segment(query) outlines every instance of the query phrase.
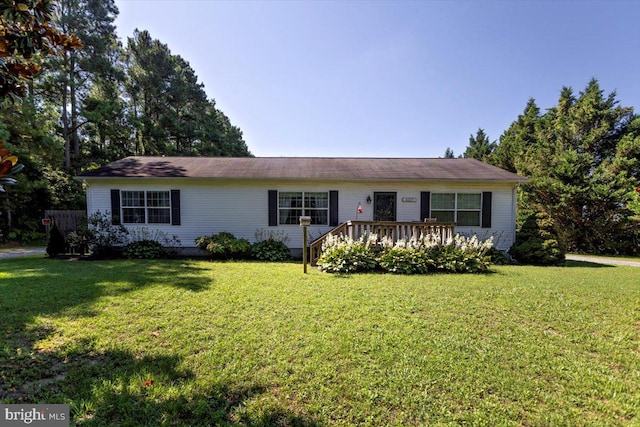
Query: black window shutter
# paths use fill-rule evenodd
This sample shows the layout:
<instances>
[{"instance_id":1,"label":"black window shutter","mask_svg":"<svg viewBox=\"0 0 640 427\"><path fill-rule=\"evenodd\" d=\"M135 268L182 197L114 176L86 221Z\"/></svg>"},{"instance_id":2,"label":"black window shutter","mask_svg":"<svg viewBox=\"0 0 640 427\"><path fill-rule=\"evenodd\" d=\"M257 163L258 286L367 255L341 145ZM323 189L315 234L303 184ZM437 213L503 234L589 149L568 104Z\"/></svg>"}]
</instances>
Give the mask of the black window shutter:
<instances>
[{"instance_id":1,"label":"black window shutter","mask_svg":"<svg viewBox=\"0 0 640 427\"><path fill-rule=\"evenodd\" d=\"M268 190L268 226L278 226L278 190Z\"/></svg>"},{"instance_id":2,"label":"black window shutter","mask_svg":"<svg viewBox=\"0 0 640 427\"><path fill-rule=\"evenodd\" d=\"M430 218L430 192L426 191L427 192L421 192L421 199L420 216L419 220L423 222L426 218Z\"/></svg>"},{"instance_id":3,"label":"black window shutter","mask_svg":"<svg viewBox=\"0 0 640 427\"><path fill-rule=\"evenodd\" d=\"M121 225L120 210L120 189L111 189L111 219L112 225Z\"/></svg>"},{"instance_id":4,"label":"black window shutter","mask_svg":"<svg viewBox=\"0 0 640 427\"><path fill-rule=\"evenodd\" d=\"M171 225L181 225L181 219L180 190L171 190Z\"/></svg>"},{"instance_id":5,"label":"black window shutter","mask_svg":"<svg viewBox=\"0 0 640 427\"><path fill-rule=\"evenodd\" d=\"M492 216L492 192L482 192L482 228L491 228Z\"/></svg>"},{"instance_id":6,"label":"black window shutter","mask_svg":"<svg viewBox=\"0 0 640 427\"><path fill-rule=\"evenodd\" d=\"M338 209L338 191L329 191L329 226L336 226L339 224Z\"/></svg>"}]
</instances>

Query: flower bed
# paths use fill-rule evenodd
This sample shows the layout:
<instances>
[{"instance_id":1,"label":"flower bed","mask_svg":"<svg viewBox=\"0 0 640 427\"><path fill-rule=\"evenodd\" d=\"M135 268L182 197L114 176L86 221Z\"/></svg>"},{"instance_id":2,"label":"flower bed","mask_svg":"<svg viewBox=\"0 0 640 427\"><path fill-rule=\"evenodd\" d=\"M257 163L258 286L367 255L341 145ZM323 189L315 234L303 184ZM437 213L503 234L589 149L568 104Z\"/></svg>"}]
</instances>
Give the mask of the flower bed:
<instances>
[{"instance_id":1,"label":"flower bed","mask_svg":"<svg viewBox=\"0 0 640 427\"><path fill-rule=\"evenodd\" d=\"M322 247L322 252L317 265L323 271L334 273L349 273L379 270L399 274L424 274L436 272L465 273L475 273L487 271L491 260L488 252L493 246L493 237L481 241L476 235L469 237L458 235L441 244L439 235L430 234L407 240L400 240L394 243L392 239L386 238L379 240L377 235L371 234L356 240L344 235L328 235Z\"/></svg>"}]
</instances>

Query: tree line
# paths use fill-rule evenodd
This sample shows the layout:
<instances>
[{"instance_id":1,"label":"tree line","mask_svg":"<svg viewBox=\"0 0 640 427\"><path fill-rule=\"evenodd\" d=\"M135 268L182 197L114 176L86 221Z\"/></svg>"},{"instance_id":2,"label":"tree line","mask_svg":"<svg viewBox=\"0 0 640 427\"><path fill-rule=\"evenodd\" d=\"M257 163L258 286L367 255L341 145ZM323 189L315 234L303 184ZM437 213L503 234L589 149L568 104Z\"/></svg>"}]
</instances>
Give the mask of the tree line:
<instances>
[{"instance_id":1,"label":"tree line","mask_svg":"<svg viewBox=\"0 0 640 427\"><path fill-rule=\"evenodd\" d=\"M615 92L606 95L596 79L592 79L577 96L571 88L562 88L557 104L542 113L534 99L529 99L524 110L497 141L491 141L482 128L472 135L463 156L475 158L527 177L528 181L520 186L518 202L518 221L521 225L530 215L541 213L552 222L569 251L612 254L636 254L640 252L640 116L634 113L634 108L620 106ZM454 157L453 151L448 147L444 157Z\"/></svg>"},{"instance_id":2,"label":"tree line","mask_svg":"<svg viewBox=\"0 0 640 427\"><path fill-rule=\"evenodd\" d=\"M0 240L29 240L40 235L40 218L44 209L85 209L84 195L80 183L72 179L78 173L130 155L231 156L251 156L241 132L208 96L189 63L145 30L137 30L124 42L117 36L114 22L119 12L113 0L22 0L0 4L0 138L24 166L14 185L5 186L5 192L0 194Z\"/></svg>"}]
</instances>

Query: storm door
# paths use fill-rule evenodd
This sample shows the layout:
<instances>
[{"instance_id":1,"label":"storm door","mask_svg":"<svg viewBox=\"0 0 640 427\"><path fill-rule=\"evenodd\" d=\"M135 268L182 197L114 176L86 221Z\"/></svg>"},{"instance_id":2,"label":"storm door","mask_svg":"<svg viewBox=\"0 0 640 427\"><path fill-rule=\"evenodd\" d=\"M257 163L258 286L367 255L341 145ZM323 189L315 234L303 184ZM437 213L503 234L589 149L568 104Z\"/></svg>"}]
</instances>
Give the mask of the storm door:
<instances>
[{"instance_id":1,"label":"storm door","mask_svg":"<svg viewBox=\"0 0 640 427\"><path fill-rule=\"evenodd\" d=\"M396 221L397 193L393 192L374 192L374 221Z\"/></svg>"}]
</instances>

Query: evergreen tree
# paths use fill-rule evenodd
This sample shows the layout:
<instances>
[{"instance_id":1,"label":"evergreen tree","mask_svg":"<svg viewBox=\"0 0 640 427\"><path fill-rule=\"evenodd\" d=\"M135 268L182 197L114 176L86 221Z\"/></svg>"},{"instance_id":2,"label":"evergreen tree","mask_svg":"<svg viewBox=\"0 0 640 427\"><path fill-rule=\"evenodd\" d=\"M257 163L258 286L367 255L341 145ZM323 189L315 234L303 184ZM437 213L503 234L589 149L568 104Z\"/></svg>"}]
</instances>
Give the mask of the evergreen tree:
<instances>
[{"instance_id":1,"label":"evergreen tree","mask_svg":"<svg viewBox=\"0 0 640 427\"><path fill-rule=\"evenodd\" d=\"M50 231L50 233L46 251L49 257L55 257L66 252L66 242L64 237L62 233L59 229L55 223Z\"/></svg>"},{"instance_id":2,"label":"evergreen tree","mask_svg":"<svg viewBox=\"0 0 640 427\"><path fill-rule=\"evenodd\" d=\"M171 53L168 46L152 38L148 31L135 30L133 38L128 38L127 55L127 81L125 85L130 103L131 121L134 127L135 153L139 155L146 154L193 155L244 156L251 155L239 129L231 124L227 116L215 108L214 100L208 100L202 84L198 82L194 71L184 59Z\"/></svg>"},{"instance_id":3,"label":"evergreen tree","mask_svg":"<svg viewBox=\"0 0 640 427\"><path fill-rule=\"evenodd\" d=\"M548 215L557 224L570 251L597 253L639 253L640 230L630 219L634 190L638 184L640 161L640 119L630 107L619 107L615 92L605 96L596 79L592 79L584 90L576 97L570 87L562 89L557 105L541 116L534 102L530 100L525 111L502 136L500 144L491 159L495 164L528 177L529 181L523 185L519 203L519 212L521 219L537 211Z\"/></svg>"},{"instance_id":4,"label":"evergreen tree","mask_svg":"<svg viewBox=\"0 0 640 427\"><path fill-rule=\"evenodd\" d=\"M536 145L537 131L537 127L540 121L540 111L536 104L534 99L530 98L528 101L523 113L510 126L501 136L498 144L489 158L490 163L512 172L523 173L524 166L520 161L523 155L528 148Z\"/></svg>"},{"instance_id":5,"label":"evergreen tree","mask_svg":"<svg viewBox=\"0 0 640 427\"><path fill-rule=\"evenodd\" d=\"M93 85L102 80L109 79L116 74L112 61L114 49L118 49L114 23L118 11L113 0L60 0L55 19L58 26L66 33L75 33L84 45L83 50L67 51L62 58L52 58L45 66L48 70L42 86L50 101L60 109L61 135L65 143L65 167L69 172L79 173L86 162L83 158L83 146L87 146L87 135L84 133L88 120L84 113L85 102Z\"/></svg>"},{"instance_id":6,"label":"evergreen tree","mask_svg":"<svg viewBox=\"0 0 640 427\"><path fill-rule=\"evenodd\" d=\"M490 142L488 137L483 129L479 128L475 136L470 135L469 144L463 155L466 158L474 158L483 161L487 161L489 157L496 148L496 142Z\"/></svg>"},{"instance_id":7,"label":"evergreen tree","mask_svg":"<svg viewBox=\"0 0 640 427\"><path fill-rule=\"evenodd\" d=\"M455 156L453 150L449 147L447 147L444 154L444 158L451 159L455 158Z\"/></svg>"}]
</instances>

